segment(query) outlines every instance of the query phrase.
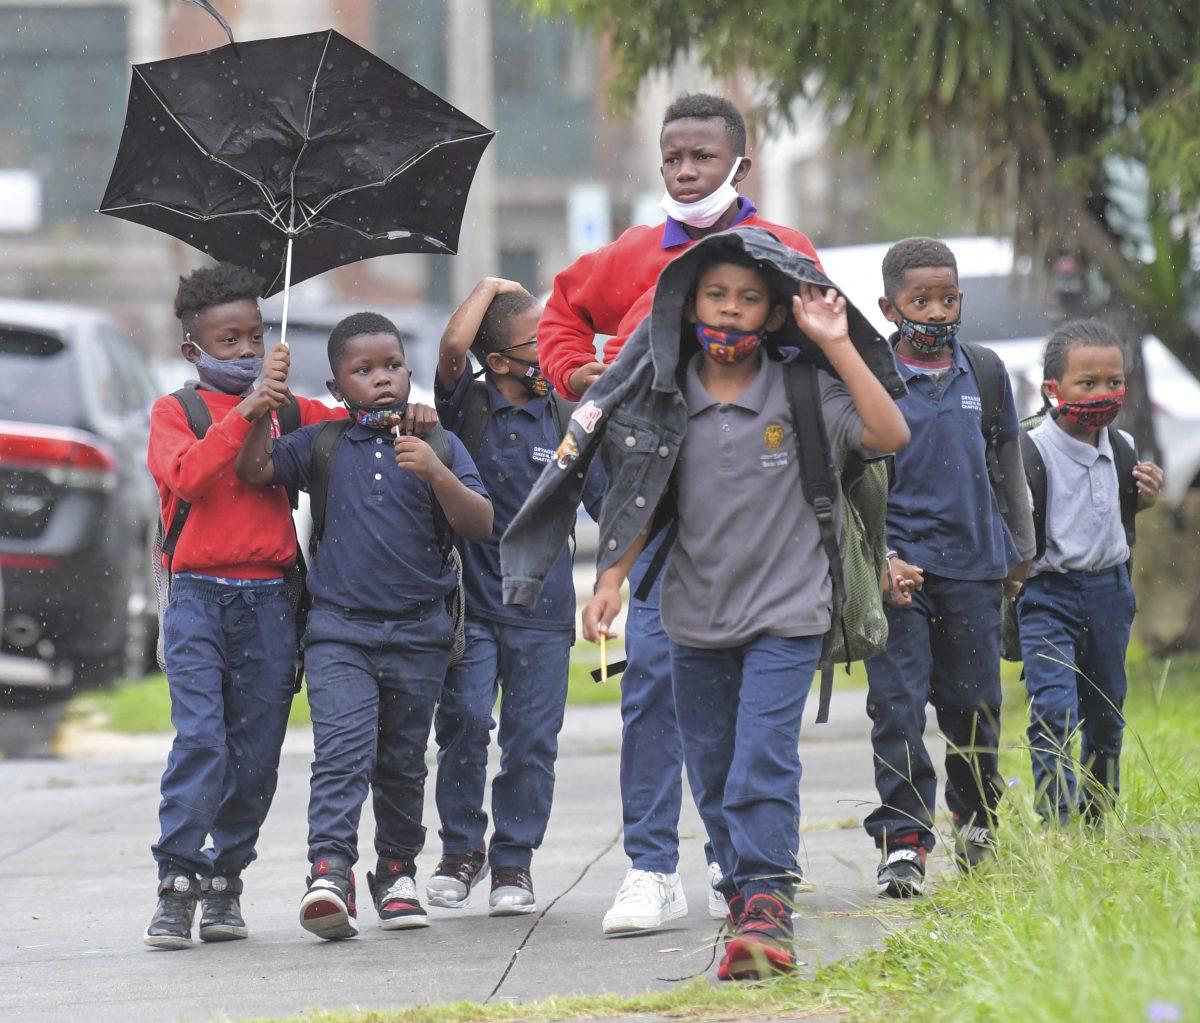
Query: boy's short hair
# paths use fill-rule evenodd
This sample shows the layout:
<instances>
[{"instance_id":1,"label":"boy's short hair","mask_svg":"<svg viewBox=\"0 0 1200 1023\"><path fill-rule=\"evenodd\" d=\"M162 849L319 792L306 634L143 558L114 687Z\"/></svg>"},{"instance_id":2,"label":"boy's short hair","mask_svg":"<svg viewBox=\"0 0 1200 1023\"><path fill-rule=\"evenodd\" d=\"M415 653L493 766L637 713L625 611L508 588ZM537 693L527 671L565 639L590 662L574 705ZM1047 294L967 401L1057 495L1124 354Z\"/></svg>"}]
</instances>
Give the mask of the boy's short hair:
<instances>
[{"instance_id":1,"label":"boy's short hair","mask_svg":"<svg viewBox=\"0 0 1200 1023\"><path fill-rule=\"evenodd\" d=\"M264 280L252 271L228 262L222 262L212 266L199 268L188 275L180 278L174 302L174 314L187 327L203 310L243 299L257 302L264 288Z\"/></svg>"},{"instance_id":2,"label":"boy's short hair","mask_svg":"<svg viewBox=\"0 0 1200 1023\"><path fill-rule=\"evenodd\" d=\"M663 116L662 129L673 121L689 118L705 119L720 118L725 122L726 131L735 155L744 157L747 143L747 132L744 118L735 106L725 98L703 93L694 93L681 96L669 105Z\"/></svg>"},{"instance_id":3,"label":"boy's short hair","mask_svg":"<svg viewBox=\"0 0 1200 1023\"><path fill-rule=\"evenodd\" d=\"M489 354L509 346L508 326L513 317L535 305L537 301L533 295L525 290L502 293L494 297L483 316L475 337L471 344L471 351L482 364Z\"/></svg>"},{"instance_id":4,"label":"boy's short hair","mask_svg":"<svg viewBox=\"0 0 1200 1023\"><path fill-rule=\"evenodd\" d=\"M885 297L892 299L903 286L905 273L910 269L933 268L949 268L953 270L956 278L958 274L955 256L949 247L939 240L927 237L910 237L897 242L888 249L881 264Z\"/></svg>"},{"instance_id":5,"label":"boy's short hair","mask_svg":"<svg viewBox=\"0 0 1200 1023\"><path fill-rule=\"evenodd\" d=\"M348 341L355 337L370 334L390 334L395 335L403 355L404 351L403 340L399 330L391 320L381 314L367 311L353 314L342 319L331 331L328 342L327 353L331 370L336 374L339 365L343 358Z\"/></svg>"},{"instance_id":6,"label":"boy's short hair","mask_svg":"<svg viewBox=\"0 0 1200 1023\"><path fill-rule=\"evenodd\" d=\"M1124 350L1117 332L1105 321L1093 318L1070 320L1060 325L1048 338L1043 353L1043 380L1061 380L1066 371L1069 351L1075 347L1117 347L1124 358Z\"/></svg>"}]
</instances>

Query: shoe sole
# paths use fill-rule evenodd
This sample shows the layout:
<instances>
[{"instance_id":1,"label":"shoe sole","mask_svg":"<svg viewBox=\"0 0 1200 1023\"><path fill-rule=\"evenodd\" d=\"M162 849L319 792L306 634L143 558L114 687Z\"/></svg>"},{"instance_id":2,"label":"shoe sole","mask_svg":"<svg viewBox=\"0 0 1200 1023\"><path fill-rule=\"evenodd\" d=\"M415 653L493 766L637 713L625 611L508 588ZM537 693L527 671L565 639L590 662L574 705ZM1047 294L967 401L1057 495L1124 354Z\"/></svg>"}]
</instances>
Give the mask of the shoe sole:
<instances>
[{"instance_id":1,"label":"shoe sole","mask_svg":"<svg viewBox=\"0 0 1200 1023\"><path fill-rule=\"evenodd\" d=\"M319 892L306 895L302 900L300 908L300 923L304 929L325 940L342 940L357 936L359 929L356 920L349 914L348 907L339 899L327 892Z\"/></svg>"},{"instance_id":2,"label":"shoe sole","mask_svg":"<svg viewBox=\"0 0 1200 1023\"><path fill-rule=\"evenodd\" d=\"M428 927L429 921L427 915L414 915L410 916L397 917L385 920L380 920L380 929L387 931L418 929Z\"/></svg>"},{"instance_id":3,"label":"shoe sole","mask_svg":"<svg viewBox=\"0 0 1200 1023\"><path fill-rule=\"evenodd\" d=\"M602 925L603 934L607 937L613 937L652 932L679 918L686 916L688 912L686 901L672 903L665 916L654 920L643 917L619 917L611 920L606 918Z\"/></svg>"},{"instance_id":4,"label":"shoe sole","mask_svg":"<svg viewBox=\"0 0 1200 1023\"><path fill-rule=\"evenodd\" d=\"M182 950L193 947L193 941L191 937L183 937L168 935L151 935L147 932L144 936L144 942L147 946L163 950Z\"/></svg>"},{"instance_id":5,"label":"shoe sole","mask_svg":"<svg viewBox=\"0 0 1200 1023\"><path fill-rule=\"evenodd\" d=\"M201 941L210 943L244 939L248 938L248 930L246 926L223 925L214 925L206 926L202 925L199 930L199 937Z\"/></svg>"},{"instance_id":6,"label":"shoe sole","mask_svg":"<svg viewBox=\"0 0 1200 1023\"><path fill-rule=\"evenodd\" d=\"M427 882L426 890L427 902L432 906L447 909L459 909L464 908L469 904L473 890L486 876L489 870L487 862L473 880L465 896L460 900L453 899L431 887L432 881Z\"/></svg>"},{"instance_id":7,"label":"shoe sole","mask_svg":"<svg viewBox=\"0 0 1200 1023\"><path fill-rule=\"evenodd\" d=\"M536 902L528 904L505 904L498 906L490 906L489 911L489 917L498 917L521 916L536 913L538 908Z\"/></svg>"},{"instance_id":8,"label":"shoe sole","mask_svg":"<svg viewBox=\"0 0 1200 1023\"><path fill-rule=\"evenodd\" d=\"M880 896L897 899L905 899L923 896L923 884L898 883L890 882L877 882L877 891Z\"/></svg>"},{"instance_id":9,"label":"shoe sole","mask_svg":"<svg viewBox=\"0 0 1200 1023\"><path fill-rule=\"evenodd\" d=\"M718 972L718 980L750 981L764 979L775 976L794 974L796 969L794 957L789 957L785 952L776 952L756 943L747 945L736 938L730 941Z\"/></svg>"}]
</instances>

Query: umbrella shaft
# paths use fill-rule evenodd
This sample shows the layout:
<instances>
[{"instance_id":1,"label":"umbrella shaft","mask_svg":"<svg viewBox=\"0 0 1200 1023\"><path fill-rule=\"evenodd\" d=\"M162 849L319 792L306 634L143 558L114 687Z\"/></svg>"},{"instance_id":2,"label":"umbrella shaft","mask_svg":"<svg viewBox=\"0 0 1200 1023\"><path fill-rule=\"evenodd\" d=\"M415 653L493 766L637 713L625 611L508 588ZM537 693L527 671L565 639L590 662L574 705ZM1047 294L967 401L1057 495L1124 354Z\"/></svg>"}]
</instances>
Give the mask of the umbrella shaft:
<instances>
[{"instance_id":1,"label":"umbrella shaft","mask_svg":"<svg viewBox=\"0 0 1200 1023\"><path fill-rule=\"evenodd\" d=\"M287 333L292 257L293 240L290 234L287 241L285 261L285 274L280 344L287 346Z\"/></svg>"}]
</instances>

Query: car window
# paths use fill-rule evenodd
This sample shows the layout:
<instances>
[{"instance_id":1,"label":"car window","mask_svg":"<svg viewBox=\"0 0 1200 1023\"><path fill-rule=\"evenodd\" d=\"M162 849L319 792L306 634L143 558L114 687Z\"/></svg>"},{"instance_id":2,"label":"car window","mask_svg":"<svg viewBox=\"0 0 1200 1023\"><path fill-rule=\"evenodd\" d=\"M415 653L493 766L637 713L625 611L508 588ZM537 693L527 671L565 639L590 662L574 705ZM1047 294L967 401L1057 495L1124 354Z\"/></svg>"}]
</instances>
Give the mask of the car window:
<instances>
[{"instance_id":1,"label":"car window","mask_svg":"<svg viewBox=\"0 0 1200 1023\"><path fill-rule=\"evenodd\" d=\"M107 328L101 331L100 344L101 352L113 379L110 386L115 404L113 409L122 415L130 415L148 408L154 397L154 389L148 372L141 358L124 335Z\"/></svg>"},{"instance_id":2,"label":"car window","mask_svg":"<svg viewBox=\"0 0 1200 1023\"><path fill-rule=\"evenodd\" d=\"M76 354L61 339L51 334L21 328L0 326L0 419L60 426L77 426L81 420L82 408Z\"/></svg>"}]
</instances>

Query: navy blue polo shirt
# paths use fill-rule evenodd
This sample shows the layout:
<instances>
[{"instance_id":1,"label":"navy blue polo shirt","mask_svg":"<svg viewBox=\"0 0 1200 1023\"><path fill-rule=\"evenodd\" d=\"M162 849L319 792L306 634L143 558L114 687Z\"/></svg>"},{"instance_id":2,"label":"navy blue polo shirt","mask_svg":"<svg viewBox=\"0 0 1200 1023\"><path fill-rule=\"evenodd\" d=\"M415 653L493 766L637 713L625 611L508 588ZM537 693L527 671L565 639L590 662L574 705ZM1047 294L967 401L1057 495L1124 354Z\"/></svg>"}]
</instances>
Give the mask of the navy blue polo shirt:
<instances>
[{"instance_id":1,"label":"navy blue polo shirt","mask_svg":"<svg viewBox=\"0 0 1200 1023\"><path fill-rule=\"evenodd\" d=\"M1020 559L1013 540L999 510L987 470L985 442L981 429L982 407L978 383L960 346L954 343L952 365L941 383L898 359L897 364L909 390L897 403L911 430L911 442L895 456L895 478L889 495L887 521L889 545L906 561L949 579L982 580L1003 578ZM1019 425L1010 383L1006 374L1000 428L1000 442L1017 437Z\"/></svg>"},{"instance_id":2,"label":"navy blue polo shirt","mask_svg":"<svg viewBox=\"0 0 1200 1023\"><path fill-rule=\"evenodd\" d=\"M340 442L331 463L324 535L308 575L308 587L314 599L350 609L376 612L401 611L408 605L446 597L454 587L453 571L443 563L433 516L433 489L410 471L397 468L391 435L353 424ZM321 424L300 429L275 440L273 460L276 483L308 490L312 447ZM488 497L474 464L459 440L449 435L454 475L469 489Z\"/></svg>"},{"instance_id":3,"label":"navy blue polo shirt","mask_svg":"<svg viewBox=\"0 0 1200 1023\"><path fill-rule=\"evenodd\" d=\"M479 473L493 501L494 525L491 537L483 543L461 541L467 614L496 622L550 630L568 630L574 627L575 599L570 546L564 543L548 575L536 608L528 610L503 604L499 546L501 539L555 451L561 438L551 397L533 398L518 407L509 402L486 377L491 414L476 456ZM438 382L434 384L438 414L446 430L459 433L473 376L465 372L451 393ZM584 482L583 502L589 513L598 518L604 490L604 474L595 458Z\"/></svg>"}]
</instances>

